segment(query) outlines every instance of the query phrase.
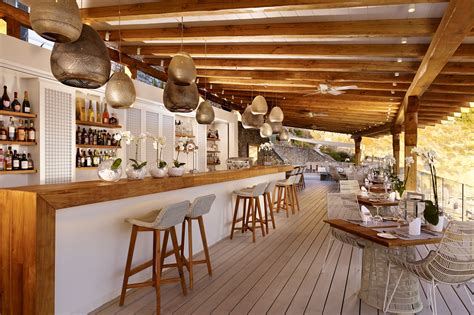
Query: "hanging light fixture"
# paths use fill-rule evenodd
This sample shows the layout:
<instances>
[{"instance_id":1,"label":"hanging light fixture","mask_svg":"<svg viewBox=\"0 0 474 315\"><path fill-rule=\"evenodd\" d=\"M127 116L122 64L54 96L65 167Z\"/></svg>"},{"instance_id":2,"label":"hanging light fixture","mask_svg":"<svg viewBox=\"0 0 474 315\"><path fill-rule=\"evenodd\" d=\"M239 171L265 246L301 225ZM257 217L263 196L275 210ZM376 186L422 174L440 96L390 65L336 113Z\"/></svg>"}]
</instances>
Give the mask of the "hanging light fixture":
<instances>
[{"instance_id":1,"label":"hanging light fixture","mask_svg":"<svg viewBox=\"0 0 474 315\"><path fill-rule=\"evenodd\" d=\"M84 24L82 28L82 33L77 41L70 43L55 43L51 54L50 63L51 69L54 76L58 81L66 85L80 88L95 89L104 85L109 79L111 68L109 53L104 43L97 32L90 26Z\"/></svg>"},{"instance_id":2,"label":"hanging light fixture","mask_svg":"<svg viewBox=\"0 0 474 315\"><path fill-rule=\"evenodd\" d=\"M289 135L288 131L284 128L283 128L279 135L279 139L282 141L288 141L289 139Z\"/></svg>"},{"instance_id":3,"label":"hanging light fixture","mask_svg":"<svg viewBox=\"0 0 474 315\"><path fill-rule=\"evenodd\" d=\"M164 92L164 104L167 109L172 112L179 112L183 113L187 112L191 112L197 108L199 100L199 95L197 85L193 83L187 86L183 86L177 85L172 81L168 80Z\"/></svg>"},{"instance_id":4,"label":"hanging light fixture","mask_svg":"<svg viewBox=\"0 0 474 315\"><path fill-rule=\"evenodd\" d=\"M264 97L260 95L259 95L255 97L252 102L251 107L252 114L257 115L264 115L266 114L268 110L268 106L266 101Z\"/></svg>"},{"instance_id":5,"label":"hanging light fixture","mask_svg":"<svg viewBox=\"0 0 474 315\"><path fill-rule=\"evenodd\" d=\"M275 122L277 123L271 122L267 120L267 123L271 126L272 130L273 135L274 134L277 134L281 132L283 127L282 123L280 122Z\"/></svg>"},{"instance_id":6,"label":"hanging light fixture","mask_svg":"<svg viewBox=\"0 0 474 315\"><path fill-rule=\"evenodd\" d=\"M74 42L80 37L83 25L81 20L79 8L75 0L35 0L37 1L32 1L30 9L30 21L32 29L42 37L53 42L66 43Z\"/></svg>"},{"instance_id":7,"label":"hanging light fixture","mask_svg":"<svg viewBox=\"0 0 474 315\"><path fill-rule=\"evenodd\" d=\"M215 116L212 104L206 99L205 101L201 102L197 110L196 111L196 119L199 124L210 124L214 121L215 117ZM204 97L206 98L207 94L207 88L206 82L207 84L206 78L204 78L204 85L205 85L204 89L205 93ZM207 43L205 40L205 59L207 56Z\"/></svg>"},{"instance_id":8,"label":"hanging light fixture","mask_svg":"<svg viewBox=\"0 0 474 315\"><path fill-rule=\"evenodd\" d=\"M283 121L284 117L284 116L283 112L281 108L277 106L276 106L272 108L268 117L268 120L271 122L276 123L280 123Z\"/></svg>"},{"instance_id":9,"label":"hanging light fixture","mask_svg":"<svg viewBox=\"0 0 474 315\"><path fill-rule=\"evenodd\" d=\"M273 133L271 125L267 123L264 123L260 128L260 135L262 138L266 138L271 136Z\"/></svg>"},{"instance_id":10,"label":"hanging light fixture","mask_svg":"<svg viewBox=\"0 0 474 315\"><path fill-rule=\"evenodd\" d=\"M121 70L119 72L115 72L111 77L107 84L105 92L105 96L108 104L112 107L118 109L126 109L132 107L136 99L136 91L133 82L130 77ZM121 35L121 14L120 1L118 2L119 8L119 45L118 49L119 57L119 63L122 64L121 53L121 44L122 40Z\"/></svg>"},{"instance_id":11,"label":"hanging light fixture","mask_svg":"<svg viewBox=\"0 0 474 315\"><path fill-rule=\"evenodd\" d=\"M264 123L264 119L263 115L253 115L251 111L251 107L249 104L242 115L242 126L246 129L256 129L260 128L263 124Z\"/></svg>"},{"instance_id":12,"label":"hanging light fixture","mask_svg":"<svg viewBox=\"0 0 474 315\"><path fill-rule=\"evenodd\" d=\"M168 76L175 84L180 85L189 85L195 81L197 74L195 66L191 56L187 53L183 51L184 31L184 21L182 16L181 23L181 45L180 50L172 59L169 65L168 70Z\"/></svg>"}]
</instances>

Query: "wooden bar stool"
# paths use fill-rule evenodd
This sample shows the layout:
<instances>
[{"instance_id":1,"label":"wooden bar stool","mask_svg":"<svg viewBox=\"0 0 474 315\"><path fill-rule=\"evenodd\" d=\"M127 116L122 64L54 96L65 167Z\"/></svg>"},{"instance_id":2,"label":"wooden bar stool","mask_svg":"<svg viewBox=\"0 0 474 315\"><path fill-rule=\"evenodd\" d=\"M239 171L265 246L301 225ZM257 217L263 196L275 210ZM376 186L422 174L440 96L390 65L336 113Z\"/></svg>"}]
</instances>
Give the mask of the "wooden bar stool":
<instances>
[{"instance_id":1,"label":"wooden bar stool","mask_svg":"<svg viewBox=\"0 0 474 315\"><path fill-rule=\"evenodd\" d=\"M276 212L279 213L280 209L285 209L287 217L289 217L289 211L291 206L292 214L295 214L294 187L295 181L297 175L292 175L286 179L287 180L279 181L276 184L274 195L277 194L276 208Z\"/></svg>"},{"instance_id":2,"label":"wooden bar stool","mask_svg":"<svg viewBox=\"0 0 474 315\"><path fill-rule=\"evenodd\" d=\"M213 193L210 195L202 196L195 199L192 203L182 224L181 251L181 255L184 263L189 273L190 288L192 289L194 280L193 273L193 264L207 264L208 274L212 277L212 271L208 247L203 220L203 216L209 212L216 197ZM205 260L194 260L193 255L192 230L192 225L193 219L197 221L199 225L202 243L205 256ZM185 257L184 252L185 240L186 222L188 226L188 258Z\"/></svg>"},{"instance_id":3,"label":"wooden bar stool","mask_svg":"<svg viewBox=\"0 0 474 315\"><path fill-rule=\"evenodd\" d=\"M270 216L270 221L271 219L273 229L275 229L275 221L273 211L274 199L273 201L274 196L272 197L271 195L275 188L277 181L271 181L267 186L265 190L263 195L264 203L264 207L265 217L264 222L266 227L266 231L267 235L269 232L268 221L268 213Z\"/></svg>"},{"instance_id":4,"label":"wooden bar stool","mask_svg":"<svg viewBox=\"0 0 474 315\"><path fill-rule=\"evenodd\" d=\"M132 225L132 230L123 283L119 305L122 306L124 303L127 289L149 286L154 286L156 291L156 313L160 314L160 283L181 282L183 295L187 294L185 281L179 248L176 234L175 225L182 223L189 208L190 202L186 201L170 205L159 210L153 211L143 217L134 219L125 220ZM162 263L162 257L160 247L160 232L162 231L171 236L176 263L179 273L179 278L161 279ZM138 232L153 232L153 259L138 266L131 268L135 245ZM144 282L129 284L129 278L133 275L150 267L152 267L152 279ZM166 247L162 250L166 252Z\"/></svg>"},{"instance_id":5,"label":"wooden bar stool","mask_svg":"<svg viewBox=\"0 0 474 315\"><path fill-rule=\"evenodd\" d=\"M253 242L257 241L256 240L257 216L258 213L258 222L262 232L262 236L266 236L265 235L264 223L261 208L259 197L263 195L268 184L266 183L261 183L251 188L247 188L234 192L237 196L235 206L231 231L230 239L233 239L234 230L238 229L244 232L251 229ZM241 218L237 218L240 204L240 200L244 200L243 215ZM242 221L242 228L235 228L236 223ZM250 218L252 221L252 225L249 224ZM248 209L247 206L247 201L248 203Z\"/></svg>"},{"instance_id":6,"label":"wooden bar stool","mask_svg":"<svg viewBox=\"0 0 474 315\"><path fill-rule=\"evenodd\" d=\"M301 182L303 174L299 174L295 176L295 180L292 189L293 187L293 198L296 208L299 213L300 210L299 201L297 191L298 193L298 184Z\"/></svg>"}]
</instances>

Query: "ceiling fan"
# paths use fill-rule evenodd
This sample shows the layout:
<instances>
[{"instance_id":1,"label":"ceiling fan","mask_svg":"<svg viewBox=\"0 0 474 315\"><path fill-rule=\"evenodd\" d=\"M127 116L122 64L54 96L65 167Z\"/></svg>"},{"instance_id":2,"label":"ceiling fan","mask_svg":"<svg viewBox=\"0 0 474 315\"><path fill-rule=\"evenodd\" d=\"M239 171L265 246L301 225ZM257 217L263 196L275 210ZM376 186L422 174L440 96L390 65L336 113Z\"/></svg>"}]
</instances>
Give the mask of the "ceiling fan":
<instances>
[{"instance_id":1,"label":"ceiling fan","mask_svg":"<svg viewBox=\"0 0 474 315\"><path fill-rule=\"evenodd\" d=\"M336 96L339 95L344 94L346 90L350 90L357 89L359 88L355 85L347 86L343 86L333 87L332 85L328 84L319 84L319 86L313 92L303 95L304 96L308 96L318 94L328 94Z\"/></svg>"}]
</instances>

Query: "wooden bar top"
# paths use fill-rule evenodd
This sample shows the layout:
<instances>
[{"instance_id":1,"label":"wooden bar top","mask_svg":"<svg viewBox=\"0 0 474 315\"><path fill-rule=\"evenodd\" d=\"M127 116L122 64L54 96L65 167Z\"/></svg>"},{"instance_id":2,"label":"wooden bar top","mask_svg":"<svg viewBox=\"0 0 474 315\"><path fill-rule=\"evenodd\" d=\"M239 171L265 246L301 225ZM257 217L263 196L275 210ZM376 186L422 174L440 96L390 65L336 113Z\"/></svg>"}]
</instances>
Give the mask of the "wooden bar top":
<instances>
[{"instance_id":1,"label":"wooden bar top","mask_svg":"<svg viewBox=\"0 0 474 315\"><path fill-rule=\"evenodd\" d=\"M377 236L377 231L371 228L366 227L356 224L340 219L328 219L323 222L328 223L332 227L374 242L387 247L404 247L420 245L431 244L435 244L440 242L442 238L420 239L407 240L399 239L385 239Z\"/></svg>"},{"instance_id":2,"label":"wooden bar top","mask_svg":"<svg viewBox=\"0 0 474 315\"><path fill-rule=\"evenodd\" d=\"M266 175L285 172L293 169L292 165L282 165L278 166L257 166L246 169L236 170L228 170L190 174L186 174L181 177L167 177L159 179L148 177L143 180L131 180L123 179L114 183L97 180L59 184L51 184L19 187L3 189L5 191L12 191L30 193L36 194L43 199L53 208L58 210L65 208L134 197L199 186Z\"/></svg>"}]
</instances>

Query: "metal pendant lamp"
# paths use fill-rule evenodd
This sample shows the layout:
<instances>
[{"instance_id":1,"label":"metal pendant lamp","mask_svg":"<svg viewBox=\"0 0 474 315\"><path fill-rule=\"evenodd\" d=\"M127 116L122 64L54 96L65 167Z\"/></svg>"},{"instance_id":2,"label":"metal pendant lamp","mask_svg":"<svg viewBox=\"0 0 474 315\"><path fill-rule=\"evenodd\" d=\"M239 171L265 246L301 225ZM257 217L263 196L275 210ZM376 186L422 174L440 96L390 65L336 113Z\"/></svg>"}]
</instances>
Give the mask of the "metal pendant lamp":
<instances>
[{"instance_id":1,"label":"metal pendant lamp","mask_svg":"<svg viewBox=\"0 0 474 315\"><path fill-rule=\"evenodd\" d=\"M260 95L259 95L255 97L252 102L251 107L252 114L257 115L264 115L266 114L268 110L268 106L266 101L264 97Z\"/></svg>"},{"instance_id":2,"label":"metal pendant lamp","mask_svg":"<svg viewBox=\"0 0 474 315\"><path fill-rule=\"evenodd\" d=\"M210 124L214 121L215 117L214 111L212 106L210 102L208 100L204 100L206 101L201 102L197 110L196 111L196 119L199 124Z\"/></svg>"},{"instance_id":3,"label":"metal pendant lamp","mask_svg":"<svg viewBox=\"0 0 474 315\"><path fill-rule=\"evenodd\" d=\"M274 134L277 134L281 132L283 127L282 123L280 122L275 122L277 123L267 121L267 123L271 126L272 130L273 135Z\"/></svg>"},{"instance_id":4,"label":"metal pendant lamp","mask_svg":"<svg viewBox=\"0 0 474 315\"><path fill-rule=\"evenodd\" d=\"M242 126L246 129L256 129L260 128L263 124L264 123L264 119L263 115L253 115L251 111L251 106L247 106L247 107L242 115Z\"/></svg>"},{"instance_id":5,"label":"metal pendant lamp","mask_svg":"<svg viewBox=\"0 0 474 315\"><path fill-rule=\"evenodd\" d=\"M199 102L199 95L197 85L193 83L187 86L183 86L177 85L172 81L168 79L164 92L164 104L167 109L172 112L182 112L180 113L190 112L194 111L197 107Z\"/></svg>"},{"instance_id":6,"label":"metal pendant lamp","mask_svg":"<svg viewBox=\"0 0 474 315\"><path fill-rule=\"evenodd\" d=\"M81 35L77 41L70 43L56 43L53 48L51 55L50 62L51 69L54 76L58 81L66 85L80 88L95 89L104 85L109 79L111 68L109 53L104 43L97 32L90 26L83 24Z\"/></svg>"},{"instance_id":7,"label":"metal pendant lamp","mask_svg":"<svg viewBox=\"0 0 474 315\"><path fill-rule=\"evenodd\" d=\"M262 138L266 138L271 136L273 133L271 125L267 123L264 123L260 128L260 135Z\"/></svg>"},{"instance_id":8,"label":"metal pendant lamp","mask_svg":"<svg viewBox=\"0 0 474 315\"><path fill-rule=\"evenodd\" d=\"M277 106L276 106L272 108L268 117L268 120L271 122L276 123L280 123L283 121L284 117L284 116L283 112L281 108Z\"/></svg>"},{"instance_id":9,"label":"metal pendant lamp","mask_svg":"<svg viewBox=\"0 0 474 315\"><path fill-rule=\"evenodd\" d=\"M188 53L181 51L173 57L169 65L168 70L168 77L177 85L189 85L196 80L197 73L192 57Z\"/></svg>"},{"instance_id":10,"label":"metal pendant lamp","mask_svg":"<svg viewBox=\"0 0 474 315\"><path fill-rule=\"evenodd\" d=\"M121 71L119 72L115 72L107 83L105 91L105 96L108 104L112 107L118 109L126 109L132 107L136 99L136 92L133 81L131 79L128 75Z\"/></svg>"},{"instance_id":11,"label":"metal pendant lamp","mask_svg":"<svg viewBox=\"0 0 474 315\"><path fill-rule=\"evenodd\" d=\"M31 2L30 13L30 22L34 31L44 38L53 42L68 43L76 41L81 35L83 25L81 19L79 8L75 0L36 0Z\"/></svg>"},{"instance_id":12,"label":"metal pendant lamp","mask_svg":"<svg viewBox=\"0 0 474 315\"><path fill-rule=\"evenodd\" d=\"M279 135L279 139L282 141L288 141L289 139L289 135L288 131L284 128L283 128Z\"/></svg>"}]
</instances>

